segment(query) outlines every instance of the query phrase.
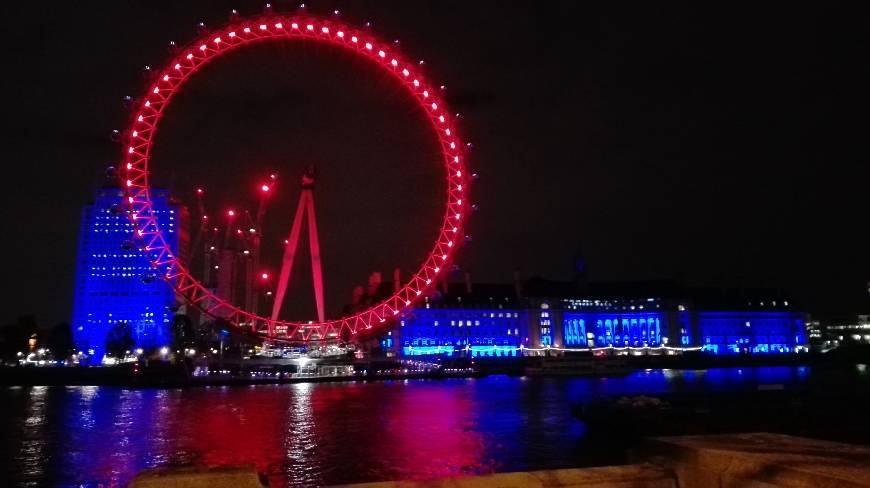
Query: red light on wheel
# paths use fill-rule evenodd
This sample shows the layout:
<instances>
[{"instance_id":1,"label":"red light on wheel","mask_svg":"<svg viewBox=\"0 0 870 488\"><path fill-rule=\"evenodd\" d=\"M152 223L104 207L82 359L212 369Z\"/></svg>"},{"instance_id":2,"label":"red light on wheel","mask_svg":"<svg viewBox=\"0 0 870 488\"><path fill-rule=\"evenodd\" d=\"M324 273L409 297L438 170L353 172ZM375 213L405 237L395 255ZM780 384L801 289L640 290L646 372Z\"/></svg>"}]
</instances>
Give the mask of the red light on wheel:
<instances>
[{"instance_id":1,"label":"red light on wheel","mask_svg":"<svg viewBox=\"0 0 870 488\"><path fill-rule=\"evenodd\" d=\"M268 185L264 184L260 187L261 191L265 193L270 191L270 187Z\"/></svg>"}]
</instances>

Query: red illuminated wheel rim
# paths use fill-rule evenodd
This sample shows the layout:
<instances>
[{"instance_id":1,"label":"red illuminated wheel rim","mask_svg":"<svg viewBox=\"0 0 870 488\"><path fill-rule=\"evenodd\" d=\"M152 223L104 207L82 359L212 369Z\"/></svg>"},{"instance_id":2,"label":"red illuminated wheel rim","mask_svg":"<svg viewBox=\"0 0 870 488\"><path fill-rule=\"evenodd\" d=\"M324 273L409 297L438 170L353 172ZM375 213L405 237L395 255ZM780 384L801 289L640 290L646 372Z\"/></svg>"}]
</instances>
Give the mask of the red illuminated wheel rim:
<instances>
[{"instance_id":1,"label":"red illuminated wheel rim","mask_svg":"<svg viewBox=\"0 0 870 488\"><path fill-rule=\"evenodd\" d=\"M424 78L415 65L398 52L395 45L378 40L368 33L336 21L307 16L268 15L261 18L235 21L220 29L202 36L183 49L157 74L134 111L123 145L123 170L128 205L136 236L155 269L190 303L211 316L223 318L235 326L249 328L272 339L303 342L339 338L345 333L352 335L385 326L405 309L434 289L436 278L445 270L461 240L466 215L468 187L464 147L457 133L454 119L436 90ZM269 317L252 314L218 297L199 282L175 256L163 235L153 210L148 179L148 164L160 120L173 97L193 74L213 60L239 47L272 40L299 40L316 41L353 52L375 62L407 89L425 113L440 144L447 180L445 214L435 243L419 269L390 297L368 309L343 318L315 323L279 320L272 322Z\"/></svg>"}]
</instances>

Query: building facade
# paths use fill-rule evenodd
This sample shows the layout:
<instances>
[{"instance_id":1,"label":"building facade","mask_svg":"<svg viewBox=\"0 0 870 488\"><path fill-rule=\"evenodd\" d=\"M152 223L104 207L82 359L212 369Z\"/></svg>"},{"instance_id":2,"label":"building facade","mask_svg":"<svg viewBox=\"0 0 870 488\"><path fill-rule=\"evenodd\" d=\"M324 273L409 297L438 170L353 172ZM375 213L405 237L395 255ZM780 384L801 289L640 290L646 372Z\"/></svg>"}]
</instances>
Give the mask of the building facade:
<instances>
[{"instance_id":1,"label":"building facade","mask_svg":"<svg viewBox=\"0 0 870 488\"><path fill-rule=\"evenodd\" d=\"M501 287L480 287L485 293L460 292L461 285L451 286L449 292L441 291L424 300L421 306L402 314L398 325L381 340L382 347L400 356L422 356L439 355L449 357L463 356L470 357L517 357L529 342L529 316L527 311Z\"/></svg>"},{"instance_id":2,"label":"building facade","mask_svg":"<svg viewBox=\"0 0 870 488\"><path fill-rule=\"evenodd\" d=\"M733 311L713 311L706 310L697 312L697 320L702 350L715 354L757 354L800 352L808 348L808 338L805 317L801 313L784 310L753 311L749 310Z\"/></svg>"},{"instance_id":3,"label":"building facade","mask_svg":"<svg viewBox=\"0 0 870 488\"><path fill-rule=\"evenodd\" d=\"M622 354L673 353L690 350L718 355L791 353L808 351L805 313L790 307L788 301L769 300L766 307L763 301L712 301L693 297L692 290L659 294L587 290L575 291L572 286L553 286L523 294L519 285L467 285L444 286L420 306L402 315L398 325L382 339L380 346L398 356L490 357L511 357L585 351Z\"/></svg>"},{"instance_id":4,"label":"building facade","mask_svg":"<svg viewBox=\"0 0 870 488\"><path fill-rule=\"evenodd\" d=\"M97 191L93 203L83 207L78 250L72 327L74 340L78 350L87 353L92 362L100 362L105 354L106 337L111 328L120 322L127 323L131 328L135 347L146 349L168 345L171 341L169 328L178 303L173 289L153 271L145 254L138 249L133 239L133 228L124 209L122 188L107 187ZM172 202L167 190L151 189L151 196L154 212L165 237L178 257L184 259L188 242L186 208Z\"/></svg>"}]
</instances>

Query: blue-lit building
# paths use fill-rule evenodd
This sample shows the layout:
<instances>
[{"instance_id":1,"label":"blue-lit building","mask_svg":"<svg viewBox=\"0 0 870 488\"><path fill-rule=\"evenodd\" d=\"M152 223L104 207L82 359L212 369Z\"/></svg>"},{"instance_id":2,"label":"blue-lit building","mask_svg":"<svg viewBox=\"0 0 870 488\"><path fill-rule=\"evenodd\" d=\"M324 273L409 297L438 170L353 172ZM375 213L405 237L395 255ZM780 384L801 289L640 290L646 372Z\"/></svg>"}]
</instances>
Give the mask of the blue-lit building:
<instances>
[{"instance_id":1,"label":"blue-lit building","mask_svg":"<svg viewBox=\"0 0 870 488\"><path fill-rule=\"evenodd\" d=\"M588 311L571 308L577 300L568 300L562 313L563 341L567 347L606 347L611 345L620 346L643 347L657 347L663 344L662 327L666 320L663 316L663 312L654 310L645 311L641 310L624 311L620 310L606 311Z\"/></svg>"},{"instance_id":2,"label":"blue-lit building","mask_svg":"<svg viewBox=\"0 0 870 488\"><path fill-rule=\"evenodd\" d=\"M529 298L530 303L536 310L536 321L533 325L532 335L537 335L539 346L573 348L630 347L659 347L668 343L668 338L663 334L667 329L668 320L658 298L636 299L626 299L568 298L552 296Z\"/></svg>"},{"instance_id":3,"label":"blue-lit building","mask_svg":"<svg viewBox=\"0 0 870 488\"><path fill-rule=\"evenodd\" d=\"M101 361L105 353L106 336L113 325L123 321L131 326L135 347L145 349L167 345L171 339L169 328L178 302L171 287L154 273L146 256L134 245L132 225L124 211L123 190L115 187L105 187L98 191L92 204L86 205L83 210L80 231L72 325L74 340L78 350L88 353L93 363ZM186 208L171 201L167 190L151 189L151 195L154 211L166 239L178 257L184 259L188 242Z\"/></svg>"},{"instance_id":4,"label":"blue-lit building","mask_svg":"<svg viewBox=\"0 0 870 488\"><path fill-rule=\"evenodd\" d=\"M461 284L452 284L447 293L444 288L425 300L423 305L401 315L399 326L388 333L382 340L382 346L389 350L395 350L400 356L422 356L439 355L449 357L459 356L474 357L513 357L521 355L521 347L529 345L528 328L528 311L520 306L516 298L504 293L504 287L479 285L477 293L460 292Z\"/></svg>"},{"instance_id":5,"label":"blue-lit building","mask_svg":"<svg viewBox=\"0 0 870 488\"><path fill-rule=\"evenodd\" d=\"M665 282L587 285L536 280L511 285L471 284L467 279L465 284L440 285L439 291L417 308L401 316L399 326L382 339L381 346L399 356L492 357L511 357L585 351L610 354L672 354L690 350L714 354L760 354L801 352L807 350L805 315L771 291L756 292L692 289ZM751 299L746 296L774 296L774 299Z\"/></svg>"},{"instance_id":6,"label":"blue-lit building","mask_svg":"<svg viewBox=\"0 0 870 488\"><path fill-rule=\"evenodd\" d=\"M702 350L715 354L756 354L797 352L808 347L805 315L794 311L780 310L770 310L762 311L742 310L740 311L698 311L697 318Z\"/></svg>"}]
</instances>

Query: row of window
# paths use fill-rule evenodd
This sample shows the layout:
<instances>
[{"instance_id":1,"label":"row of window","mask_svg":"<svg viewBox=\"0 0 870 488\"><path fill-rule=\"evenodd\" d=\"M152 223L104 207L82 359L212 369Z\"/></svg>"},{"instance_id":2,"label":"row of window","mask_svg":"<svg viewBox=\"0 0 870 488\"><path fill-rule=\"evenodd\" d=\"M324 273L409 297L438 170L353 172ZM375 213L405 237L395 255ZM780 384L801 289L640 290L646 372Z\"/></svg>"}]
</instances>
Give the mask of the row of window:
<instances>
[{"instance_id":1,"label":"row of window","mask_svg":"<svg viewBox=\"0 0 870 488\"><path fill-rule=\"evenodd\" d=\"M436 316L449 317L472 317L477 316L485 318L519 318L519 312L494 312L488 311L480 312L479 315L467 310L460 310L462 311L449 312L451 311L438 312ZM417 313L422 316L430 316L436 313L430 312L422 313L418 312Z\"/></svg>"},{"instance_id":2,"label":"row of window","mask_svg":"<svg viewBox=\"0 0 870 488\"><path fill-rule=\"evenodd\" d=\"M518 347L519 341L511 341L495 338L478 338L473 341L456 341L457 345L465 344L472 345L488 345L509 346L513 345ZM417 339L403 341L404 345L417 347L422 346L453 346L453 341L440 341L436 339L428 338L415 338Z\"/></svg>"}]
</instances>

